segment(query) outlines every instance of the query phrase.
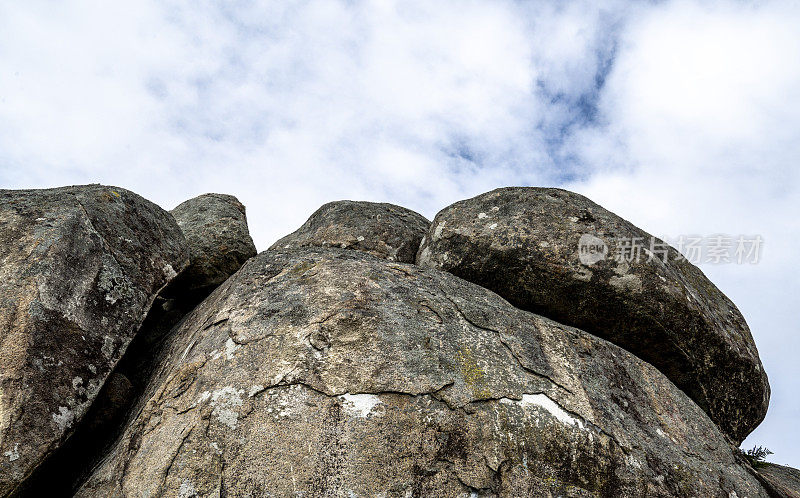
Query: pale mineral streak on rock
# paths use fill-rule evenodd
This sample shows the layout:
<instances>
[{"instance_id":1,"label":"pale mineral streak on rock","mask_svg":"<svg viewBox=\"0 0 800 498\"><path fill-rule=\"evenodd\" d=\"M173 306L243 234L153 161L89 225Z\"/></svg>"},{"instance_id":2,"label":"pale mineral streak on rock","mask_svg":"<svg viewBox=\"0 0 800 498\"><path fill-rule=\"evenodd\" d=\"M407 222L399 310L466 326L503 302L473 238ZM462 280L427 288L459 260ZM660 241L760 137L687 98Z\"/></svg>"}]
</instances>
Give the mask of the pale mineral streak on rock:
<instances>
[{"instance_id":1,"label":"pale mineral streak on rock","mask_svg":"<svg viewBox=\"0 0 800 498\"><path fill-rule=\"evenodd\" d=\"M351 394L347 393L340 396L344 403L345 408L349 413L359 417L365 418L370 415L373 411L381 402L379 396L372 394Z\"/></svg>"},{"instance_id":2,"label":"pale mineral streak on rock","mask_svg":"<svg viewBox=\"0 0 800 498\"><path fill-rule=\"evenodd\" d=\"M609 280L610 285L620 291L624 292L629 291L629 292L638 293L642 292L643 288L641 279L637 276L633 274L628 274L621 276L612 276Z\"/></svg>"},{"instance_id":3,"label":"pale mineral streak on rock","mask_svg":"<svg viewBox=\"0 0 800 498\"><path fill-rule=\"evenodd\" d=\"M536 394L523 394L520 400L515 400L507 398L501 398L501 403L513 404L517 404L523 407L534 406L542 408L557 420L562 423L569 426L577 426L580 430L586 427L584 420L569 413L545 394L541 393Z\"/></svg>"}]
</instances>

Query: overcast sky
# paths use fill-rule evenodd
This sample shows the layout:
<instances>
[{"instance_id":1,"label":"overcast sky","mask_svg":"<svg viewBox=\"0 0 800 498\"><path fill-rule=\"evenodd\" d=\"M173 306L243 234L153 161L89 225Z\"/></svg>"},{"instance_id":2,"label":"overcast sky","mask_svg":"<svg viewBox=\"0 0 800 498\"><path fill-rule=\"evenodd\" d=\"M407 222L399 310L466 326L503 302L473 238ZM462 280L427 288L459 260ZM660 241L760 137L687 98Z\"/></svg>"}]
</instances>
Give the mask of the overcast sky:
<instances>
[{"instance_id":1,"label":"overcast sky","mask_svg":"<svg viewBox=\"0 0 800 498\"><path fill-rule=\"evenodd\" d=\"M343 198L394 202L429 216L454 201L505 185L561 186L580 192L652 233L672 238L685 234L761 235L765 243L759 264L702 264L703 271L738 305L749 322L771 381L772 397L768 418L744 444L768 446L775 453L770 460L800 467L800 347L798 247L800 243L800 10L798 2L696 1L639 2L387 1L139 1L135 2L0 0L0 188L46 187L99 182L128 188L170 209L185 199L210 191L235 194L247 205L251 231L260 251L301 224L320 203Z\"/></svg>"}]
</instances>

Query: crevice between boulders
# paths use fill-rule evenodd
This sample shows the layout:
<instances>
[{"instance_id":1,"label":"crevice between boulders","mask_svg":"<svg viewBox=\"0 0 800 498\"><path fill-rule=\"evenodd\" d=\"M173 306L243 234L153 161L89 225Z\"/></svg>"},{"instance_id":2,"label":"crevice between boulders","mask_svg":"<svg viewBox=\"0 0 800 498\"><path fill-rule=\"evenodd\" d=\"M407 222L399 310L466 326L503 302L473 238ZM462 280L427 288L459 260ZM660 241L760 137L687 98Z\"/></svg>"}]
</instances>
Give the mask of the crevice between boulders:
<instances>
[{"instance_id":1,"label":"crevice between boulders","mask_svg":"<svg viewBox=\"0 0 800 498\"><path fill-rule=\"evenodd\" d=\"M157 367L170 334L192 310L257 252L249 233L244 206L232 195L206 194L184 202L171 212L189 245L190 257L186 267L158 291L141 326L116 364L107 377L95 400L75 427L72 434L11 493L15 497L71 497L121 435L129 420L137 415L139 402ZM79 202L93 231L97 232L112 257L116 260L113 248L93 226L86 207ZM224 220L225 230L220 230L220 220Z\"/></svg>"},{"instance_id":2,"label":"crevice between boulders","mask_svg":"<svg viewBox=\"0 0 800 498\"><path fill-rule=\"evenodd\" d=\"M19 498L56 497L71 497L122 433L130 417L137 415L132 410L137 404L145 390L171 332L214 288L180 294L168 284L155 299L142 325L113 370L109 374L95 401L75 428L71 436L20 485L11 496ZM168 298L164 296L184 294L184 298Z\"/></svg>"}]
</instances>

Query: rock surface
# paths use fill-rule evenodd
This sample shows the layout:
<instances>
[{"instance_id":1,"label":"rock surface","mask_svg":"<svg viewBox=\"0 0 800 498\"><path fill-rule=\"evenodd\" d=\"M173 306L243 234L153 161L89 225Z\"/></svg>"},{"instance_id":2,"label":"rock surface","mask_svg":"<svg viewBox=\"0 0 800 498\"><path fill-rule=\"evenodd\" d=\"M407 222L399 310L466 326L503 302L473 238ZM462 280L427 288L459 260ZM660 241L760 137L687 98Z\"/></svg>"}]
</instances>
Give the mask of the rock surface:
<instances>
[{"instance_id":1,"label":"rock surface","mask_svg":"<svg viewBox=\"0 0 800 498\"><path fill-rule=\"evenodd\" d=\"M582 196L562 189L502 188L453 204L436 215L417 256L418 265L445 270L496 292L516 306L580 328L611 341L654 365L701 406L738 445L764 418L769 400L769 385L748 326L736 306L713 285L698 268L681 258L678 252L667 245L666 254L656 253L654 258L633 259L612 243L637 238L648 247L652 236ZM579 258L579 242L585 236L612 249L604 259L602 251Z\"/></svg>"},{"instance_id":2,"label":"rock surface","mask_svg":"<svg viewBox=\"0 0 800 498\"><path fill-rule=\"evenodd\" d=\"M243 265L245 261L257 253L256 248L249 233L245 209L235 196L221 194L207 193L183 202L171 211L187 240L190 250L190 264L171 287L170 291L177 293L192 292L208 292L223 282Z\"/></svg>"},{"instance_id":3,"label":"rock surface","mask_svg":"<svg viewBox=\"0 0 800 498\"><path fill-rule=\"evenodd\" d=\"M95 185L40 190L0 191L0 455L0 496L10 493L60 445L83 416L144 319L156 294L188 264L188 249L183 235L172 217L163 209L124 189Z\"/></svg>"},{"instance_id":4,"label":"rock surface","mask_svg":"<svg viewBox=\"0 0 800 498\"><path fill-rule=\"evenodd\" d=\"M775 492L786 498L800 498L800 470L789 467L768 463L758 468L758 472L763 476L772 487Z\"/></svg>"},{"instance_id":5,"label":"rock surface","mask_svg":"<svg viewBox=\"0 0 800 498\"><path fill-rule=\"evenodd\" d=\"M298 230L276 242L270 249L285 249L303 247L338 247L366 252L391 261L413 263L421 240L430 225L429 221L421 215L408 209L390 204L359 201L338 201L325 204L315 212L311 216Z\"/></svg>"},{"instance_id":6,"label":"rock surface","mask_svg":"<svg viewBox=\"0 0 800 498\"><path fill-rule=\"evenodd\" d=\"M383 260L360 252L318 248L262 252L222 285L175 329L153 380L123 435L77 496L353 496L525 496L767 496L755 478L737 463L732 447L706 414L656 369L613 344L514 307L494 293L443 272Z\"/></svg>"}]
</instances>

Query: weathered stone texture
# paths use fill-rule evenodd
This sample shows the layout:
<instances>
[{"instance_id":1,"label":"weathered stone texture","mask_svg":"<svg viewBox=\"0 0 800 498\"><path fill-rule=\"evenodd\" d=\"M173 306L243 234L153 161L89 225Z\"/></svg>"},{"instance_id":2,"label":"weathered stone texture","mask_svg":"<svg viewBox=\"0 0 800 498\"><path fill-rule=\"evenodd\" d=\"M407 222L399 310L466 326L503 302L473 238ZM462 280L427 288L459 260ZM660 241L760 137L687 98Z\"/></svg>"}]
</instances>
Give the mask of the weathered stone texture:
<instances>
[{"instance_id":1,"label":"weathered stone texture","mask_svg":"<svg viewBox=\"0 0 800 498\"><path fill-rule=\"evenodd\" d=\"M40 190L0 191L0 456L0 496L9 493L63 442L88 408L146 316L156 294L189 262L185 239L173 218L163 209L124 189L95 185Z\"/></svg>"},{"instance_id":2,"label":"weathered stone texture","mask_svg":"<svg viewBox=\"0 0 800 498\"><path fill-rule=\"evenodd\" d=\"M236 197L224 194L208 193L185 201L171 211L187 240L190 250L190 264L171 287L172 293L199 292L209 292L238 270L246 260L255 255L257 251L249 232L244 205L240 203Z\"/></svg>"},{"instance_id":3,"label":"weathered stone texture","mask_svg":"<svg viewBox=\"0 0 800 498\"><path fill-rule=\"evenodd\" d=\"M254 258L189 315L175 331L154 378L126 431L77 496L352 496L574 496L767 496L755 478L736 461L731 445L707 415L655 368L607 341L513 307L496 294L448 274L341 249L298 249L286 251L267 251Z\"/></svg>"},{"instance_id":4,"label":"weathered stone texture","mask_svg":"<svg viewBox=\"0 0 800 498\"><path fill-rule=\"evenodd\" d=\"M609 340L654 365L704 409L737 444L742 441L765 417L769 399L769 383L747 324L735 305L695 267L674 250L625 220L580 195L560 189L515 187L498 189L451 205L437 214L416 257L418 265L444 270L494 291L519 308L535 312ZM597 261L579 255L579 242L582 236L607 244L611 252ZM652 239L656 250L666 249L651 256L642 249L640 259L618 252L614 240L633 242L648 248Z\"/></svg>"},{"instance_id":5,"label":"weathered stone texture","mask_svg":"<svg viewBox=\"0 0 800 498\"><path fill-rule=\"evenodd\" d=\"M421 240L431 222L415 212L402 207L390 204L359 201L338 201L325 204L314 213L299 229L276 242L270 249L283 249L303 247L338 247L366 252L391 261L413 263Z\"/></svg>"}]
</instances>

